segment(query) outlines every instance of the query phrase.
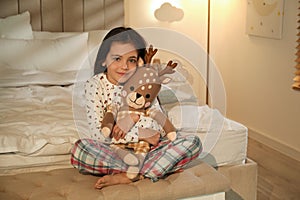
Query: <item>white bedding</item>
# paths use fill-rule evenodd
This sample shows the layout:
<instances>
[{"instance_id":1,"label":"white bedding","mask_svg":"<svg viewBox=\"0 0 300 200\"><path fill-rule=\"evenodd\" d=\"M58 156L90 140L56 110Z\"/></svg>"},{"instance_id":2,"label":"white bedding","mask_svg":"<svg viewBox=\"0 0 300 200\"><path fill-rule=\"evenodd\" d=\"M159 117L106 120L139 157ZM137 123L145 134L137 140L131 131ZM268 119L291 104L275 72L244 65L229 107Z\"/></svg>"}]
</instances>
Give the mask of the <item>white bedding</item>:
<instances>
[{"instance_id":1,"label":"white bedding","mask_svg":"<svg viewBox=\"0 0 300 200\"><path fill-rule=\"evenodd\" d=\"M72 90L73 86L67 86L63 87L59 86L51 86L47 87L41 86L27 86L29 87L9 88L0 88L0 109L1 113L0 126L0 145L0 153L18 152L24 155L53 155L69 153L71 146L78 138L77 130L74 123L72 109Z\"/></svg>"}]
</instances>

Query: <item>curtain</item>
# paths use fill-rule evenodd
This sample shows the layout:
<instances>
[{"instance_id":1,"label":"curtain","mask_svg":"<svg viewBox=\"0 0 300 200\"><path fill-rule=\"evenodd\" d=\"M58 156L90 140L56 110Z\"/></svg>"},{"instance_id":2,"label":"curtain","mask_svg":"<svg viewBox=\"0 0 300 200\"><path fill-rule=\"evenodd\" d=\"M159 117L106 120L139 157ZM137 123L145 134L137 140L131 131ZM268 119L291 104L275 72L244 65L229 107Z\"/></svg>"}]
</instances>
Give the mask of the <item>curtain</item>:
<instances>
[{"instance_id":1,"label":"curtain","mask_svg":"<svg viewBox=\"0 0 300 200\"><path fill-rule=\"evenodd\" d=\"M297 36L298 38L297 42L298 44L296 50L297 48L297 51L296 56L297 56L296 60L296 64L295 69L296 67L295 76L293 80L295 82L293 83L292 88L295 89L300 90L300 26L298 26L298 32ZM300 18L299 20L300 14L300 7L298 7L298 24L300 24ZM300 4L300 1L298 1L299 2Z\"/></svg>"}]
</instances>

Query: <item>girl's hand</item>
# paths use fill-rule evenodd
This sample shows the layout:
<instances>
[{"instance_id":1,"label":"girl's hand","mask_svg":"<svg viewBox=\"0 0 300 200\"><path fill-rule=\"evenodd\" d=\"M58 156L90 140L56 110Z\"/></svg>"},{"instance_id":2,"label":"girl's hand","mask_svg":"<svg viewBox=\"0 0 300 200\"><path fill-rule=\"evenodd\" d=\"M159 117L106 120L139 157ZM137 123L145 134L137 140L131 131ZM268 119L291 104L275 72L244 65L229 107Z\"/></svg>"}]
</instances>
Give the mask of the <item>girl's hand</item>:
<instances>
[{"instance_id":1,"label":"girl's hand","mask_svg":"<svg viewBox=\"0 0 300 200\"><path fill-rule=\"evenodd\" d=\"M113 130L111 134L114 139L118 141L120 139L124 139L124 137L125 137L127 133L125 132L116 124L113 128Z\"/></svg>"},{"instance_id":2,"label":"girl's hand","mask_svg":"<svg viewBox=\"0 0 300 200\"><path fill-rule=\"evenodd\" d=\"M113 128L112 135L112 137L116 139L116 140L123 139L125 139L124 138L129 130L134 126L134 124L138 122L140 118L140 115L136 114L129 114L129 116L127 117L125 117L117 122Z\"/></svg>"}]
</instances>

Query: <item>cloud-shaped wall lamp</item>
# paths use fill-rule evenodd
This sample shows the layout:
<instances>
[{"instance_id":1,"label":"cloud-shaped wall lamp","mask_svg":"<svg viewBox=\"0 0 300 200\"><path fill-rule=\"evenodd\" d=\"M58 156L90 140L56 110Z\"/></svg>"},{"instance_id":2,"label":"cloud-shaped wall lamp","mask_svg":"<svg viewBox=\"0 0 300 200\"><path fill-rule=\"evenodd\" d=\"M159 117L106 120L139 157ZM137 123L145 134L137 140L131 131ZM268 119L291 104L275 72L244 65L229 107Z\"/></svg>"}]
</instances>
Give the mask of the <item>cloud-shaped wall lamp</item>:
<instances>
[{"instance_id":1,"label":"cloud-shaped wall lamp","mask_svg":"<svg viewBox=\"0 0 300 200\"><path fill-rule=\"evenodd\" d=\"M179 21L183 19L184 15L184 14L183 10L174 6L173 6L169 3L163 3L160 8L156 9L154 13L155 18L159 20L159 21L170 22Z\"/></svg>"}]
</instances>

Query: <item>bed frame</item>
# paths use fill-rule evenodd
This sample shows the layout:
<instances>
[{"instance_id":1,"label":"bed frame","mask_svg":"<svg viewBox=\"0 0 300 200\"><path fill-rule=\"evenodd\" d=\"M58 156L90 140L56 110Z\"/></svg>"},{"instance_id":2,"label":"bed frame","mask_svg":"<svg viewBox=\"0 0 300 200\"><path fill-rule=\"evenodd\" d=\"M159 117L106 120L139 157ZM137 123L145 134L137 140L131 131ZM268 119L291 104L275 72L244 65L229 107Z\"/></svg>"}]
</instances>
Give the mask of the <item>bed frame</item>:
<instances>
[{"instance_id":1,"label":"bed frame","mask_svg":"<svg viewBox=\"0 0 300 200\"><path fill-rule=\"evenodd\" d=\"M27 10L31 13L31 23L34 31L73 32L78 32L105 29L109 29L116 26L120 26L124 24L124 13L123 0L0 0L0 17L4 17L21 13Z\"/></svg>"},{"instance_id":2,"label":"bed frame","mask_svg":"<svg viewBox=\"0 0 300 200\"><path fill-rule=\"evenodd\" d=\"M108 29L116 26L120 26L124 25L124 9L123 0L0 0L0 17L4 17L21 13L27 10L31 13L31 23L34 31L72 32L79 32L95 30ZM228 179L230 188L236 192L241 197L246 200L251 200L256 199L257 173L257 166L255 162L247 160L245 164L221 167L217 168L217 172ZM186 176L192 176L191 173L197 178L203 178L205 174L202 173L199 167L196 170L192 168L178 176L171 176L166 182L170 183L170 180L176 182L176 180L186 180ZM70 182L75 182L84 179L82 175L78 176L78 172L71 169L68 169L72 171L62 171L65 176L69 175ZM90 189L85 190L81 188L92 187L95 177L90 176L88 181L80 183L80 191L86 194ZM193 199L224 199L224 193L219 193L211 194L207 196L192 198ZM13 178L22 182L19 186L25 186L28 180L31 183L30 173L25 176L21 175ZM42 175L34 174L39 180L39 176L47 178L49 174L57 175L59 179L61 175L59 170L52 173L50 172ZM149 191L149 187L150 181L144 181L138 184L146 190L144 191ZM153 185L158 191L165 187L161 181L157 186ZM6 179L0 178L0 185L6 185ZM141 199L153 199L150 192L147 196ZM119 191L123 191L122 186L116 186ZM124 194L129 191L127 185ZM61 188L57 192L60 196L64 194L60 194ZM204 185L210 184L206 180ZM41 184L38 180L35 185ZM196 188L196 190L200 190L204 188ZM162 199L169 199L164 197L162 195ZM188 184L186 183L176 183L179 184ZM212 188L207 187L208 191Z\"/></svg>"}]
</instances>

